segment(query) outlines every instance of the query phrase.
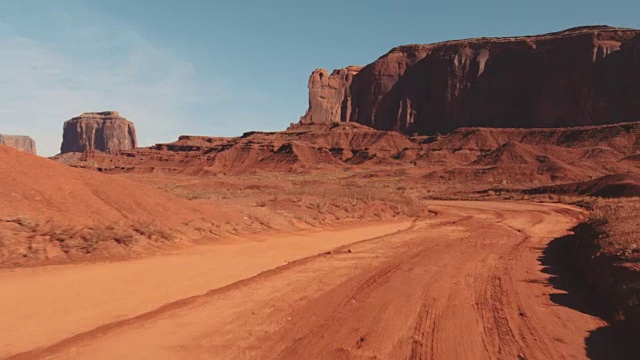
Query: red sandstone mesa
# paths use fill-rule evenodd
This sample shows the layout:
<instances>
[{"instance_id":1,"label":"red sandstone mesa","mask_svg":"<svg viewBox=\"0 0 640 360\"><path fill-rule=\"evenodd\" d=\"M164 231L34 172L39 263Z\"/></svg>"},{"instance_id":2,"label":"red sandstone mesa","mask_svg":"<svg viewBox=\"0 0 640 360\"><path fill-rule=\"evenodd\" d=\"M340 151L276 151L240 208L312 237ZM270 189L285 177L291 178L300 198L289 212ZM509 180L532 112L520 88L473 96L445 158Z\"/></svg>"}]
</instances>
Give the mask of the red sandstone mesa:
<instances>
[{"instance_id":1,"label":"red sandstone mesa","mask_svg":"<svg viewBox=\"0 0 640 360\"><path fill-rule=\"evenodd\" d=\"M640 114L640 30L614 28L603 26L589 26L536 36L461 40L425 45L409 45L397 47L367 66L335 70L331 75L321 69L314 71L309 81L309 110L301 119L301 123L354 122L384 130L397 130L405 133L434 134L438 132L448 132L460 127L515 127L532 128L594 125L637 120Z\"/></svg>"},{"instance_id":2,"label":"red sandstone mesa","mask_svg":"<svg viewBox=\"0 0 640 360\"><path fill-rule=\"evenodd\" d=\"M122 150L130 150L137 147L137 140L135 127L132 122L120 116L118 112L112 111L104 111L106 112L89 113L85 113L77 117L72 118L64 123L63 142L61 148L61 153L80 152L95 150L107 153L116 153Z\"/></svg>"},{"instance_id":3,"label":"red sandstone mesa","mask_svg":"<svg viewBox=\"0 0 640 360\"><path fill-rule=\"evenodd\" d=\"M34 140L27 136L8 135L4 135L0 134L0 145L4 145L32 154L36 154L36 145Z\"/></svg>"}]
</instances>

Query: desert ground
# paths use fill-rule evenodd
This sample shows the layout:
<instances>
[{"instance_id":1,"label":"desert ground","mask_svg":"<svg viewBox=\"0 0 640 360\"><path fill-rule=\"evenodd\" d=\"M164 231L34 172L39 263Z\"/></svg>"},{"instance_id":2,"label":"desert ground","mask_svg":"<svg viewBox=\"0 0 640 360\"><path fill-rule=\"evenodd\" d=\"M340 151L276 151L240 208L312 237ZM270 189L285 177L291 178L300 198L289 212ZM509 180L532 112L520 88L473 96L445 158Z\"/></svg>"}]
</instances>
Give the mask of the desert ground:
<instances>
[{"instance_id":1,"label":"desert ground","mask_svg":"<svg viewBox=\"0 0 640 360\"><path fill-rule=\"evenodd\" d=\"M565 271L567 246L553 245L574 234L576 226L592 219L618 230L603 247L613 254L635 256L635 198L602 198L581 195L573 187L570 194L558 195L549 190L521 191L533 182L515 180L506 187L495 179L452 186L450 182L434 180L416 167L357 168L331 174L278 172L257 174L207 176L143 172L104 174L92 170L75 168L0 147L16 178L35 166L44 176L19 181L6 178L5 199L14 201L13 207L3 207L3 268L0 272L1 309L0 357L11 359L78 359L95 358L340 359L406 358L417 359L536 359L607 358L614 346L624 359L630 352L624 338L630 333L611 329L606 311L588 288Z\"/></svg>"},{"instance_id":2,"label":"desert ground","mask_svg":"<svg viewBox=\"0 0 640 360\"><path fill-rule=\"evenodd\" d=\"M210 245L146 259L119 262L22 269L2 274L3 306L14 310L3 318L3 352L11 358L207 358L403 358L477 358L487 354L493 358L566 358L585 355L584 338L606 323L598 318L552 301L567 294L550 286L543 250L550 240L564 235L585 213L570 206L513 202L426 201L427 216L413 221L396 221L378 225L346 226L333 230L279 236L240 243Z\"/></svg>"}]
</instances>

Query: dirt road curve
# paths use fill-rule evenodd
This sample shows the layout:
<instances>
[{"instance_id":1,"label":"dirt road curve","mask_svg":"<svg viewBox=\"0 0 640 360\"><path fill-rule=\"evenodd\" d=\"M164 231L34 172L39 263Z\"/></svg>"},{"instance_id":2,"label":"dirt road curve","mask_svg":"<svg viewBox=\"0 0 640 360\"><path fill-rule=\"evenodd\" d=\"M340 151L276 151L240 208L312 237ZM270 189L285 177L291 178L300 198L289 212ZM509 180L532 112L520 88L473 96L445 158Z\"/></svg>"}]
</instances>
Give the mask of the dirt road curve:
<instances>
[{"instance_id":1,"label":"dirt road curve","mask_svg":"<svg viewBox=\"0 0 640 360\"><path fill-rule=\"evenodd\" d=\"M117 263L92 271L98 265L79 267L99 280L87 283L83 292L68 294L68 313L60 314L66 307L54 306L48 317L45 309L33 309L38 318L28 312L11 316L12 331L5 331L7 324L4 316L0 318L4 354L10 358L149 359L514 359L543 359L586 358L584 341L590 331L605 324L599 319L552 302L549 295L560 292L547 284L549 277L538 260L546 244L554 238L564 235L580 216L577 211L557 205L491 202L431 202L428 208L434 215L407 228L405 224L371 230L364 237L357 232L316 234L333 247L343 245L330 253L311 256L300 249L292 255L291 248L299 245L302 240L274 242L260 252L243 251L217 271L202 272L203 264L221 259L215 251L206 251L197 258L181 254L147 260L153 271L145 275L146 282L157 284L156 278L171 278L163 283L164 291L153 291L137 282L140 275L133 271L119 281L120 286L107 286L114 307L122 311L118 321L109 321L114 315L105 315L105 300L96 300L96 314L86 311L86 299L94 292L106 291L100 281L132 264ZM46 280L59 285L58 293L64 293L65 282L74 272L70 268L50 269L55 274ZM280 267L263 260L268 248L270 257L282 252L301 259ZM15 276L39 280L47 274L40 271L26 274L20 271L0 275L0 288ZM274 269L226 286L233 278L224 274L251 275L261 267ZM34 307L33 296L46 296L35 288L20 295ZM146 293L157 310L141 313ZM192 293L208 284L209 292L199 296ZM176 275L176 262L187 275ZM173 299L158 309L157 301ZM182 291L186 292L183 301L174 298ZM310 247L319 251L317 238ZM262 264L245 272L255 261ZM200 271L192 272L190 266L200 267ZM76 327L59 325L71 322ZM194 281L198 286L185 286Z\"/></svg>"}]
</instances>

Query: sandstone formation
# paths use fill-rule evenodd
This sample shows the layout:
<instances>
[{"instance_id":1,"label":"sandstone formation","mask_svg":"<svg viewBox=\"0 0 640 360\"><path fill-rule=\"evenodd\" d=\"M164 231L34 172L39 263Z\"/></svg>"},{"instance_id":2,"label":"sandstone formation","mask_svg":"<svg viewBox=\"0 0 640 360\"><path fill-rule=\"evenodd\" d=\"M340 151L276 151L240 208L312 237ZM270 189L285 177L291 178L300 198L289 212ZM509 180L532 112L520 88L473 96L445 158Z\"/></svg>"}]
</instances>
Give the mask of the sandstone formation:
<instances>
[{"instance_id":1,"label":"sandstone formation","mask_svg":"<svg viewBox=\"0 0 640 360\"><path fill-rule=\"evenodd\" d=\"M36 154L36 145L34 140L27 136L5 135L0 134L0 145L8 146L22 151L27 153Z\"/></svg>"},{"instance_id":2,"label":"sandstone formation","mask_svg":"<svg viewBox=\"0 0 640 360\"><path fill-rule=\"evenodd\" d=\"M214 173L241 174L257 172L287 172L334 171L343 167L353 165L378 165L382 163L394 162L393 158L399 153L412 150L416 152L421 148L400 133L380 131L357 124L335 124L335 126L311 125L297 125L283 132L248 132L239 137L230 138L182 135L176 142L156 145L149 148L139 148L129 151L124 151L115 156L104 154L64 154L54 157L55 160L72 166L95 168L104 172L141 171L145 172L152 171L193 174L209 174Z\"/></svg>"},{"instance_id":3,"label":"sandstone formation","mask_svg":"<svg viewBox=\"0 0 640 360\"><path fill-rule=\"evenodd\" d=\"M125 151L115 155L96 152L88 154L73 153L57 155L54 160L76 167L87 168L109 173L176 173L190 175L278 173L314 174L370 171L374 174L387 171L416 171L427 180L444 183L461 181L467 184L495 184L504 181L540 185L582 181L611 174L640 174L639 160L640 152L640 122L580 127L532 129L483 128L460 128L445 135L407 137L395 131L380 131L355 123L340 123L326 124L298 124L282 132L249 132L234 138L195 136L180 136L179 141Z\"/></svg>"},{"instance_id":4,"label":"sandstone formation","mask_svg":"<svg viewBox=\"0 0 640 360\"><path fill-rule=\"evenodd\" d=\"M118 112L112 111L104 111L106 112L89 113L85 113L77 117L72 118L64 123L63 141L61 148L61 153L92 151L95 150L111 154L117 153L123 150L130 150L137 147L137 139L134 124L123 117L120 116Z\"/></svg>"},{"instance_id":5,"label":"sandstone formation","mask_svg":"<svg viewBox=\"0 0 640 360\"><path fill-rule=\"evenodd\" d=\"M329 76L325 70L317 70L312 73L309 83L309 109L300 123L317 123L354 121L377 129L396 130L409 134L431 134L448 132L463 126L492 127L566 127L636 121L640 118L640 30L611 28L606 26L590 26L537 36L461 40L427 45L408 45L395 48L364 68L352 67L336 70Z\"/></svg>"},{"instance_id":6,"label":"sandstone formation","mask_svg":"<svg viewBox=\"0 0 640 360\"><path fill-rule=\"evenodd\" d=\"M346 110L352 107L351 101L350 86L354 76L363 68L356 66L350 66L346 68L335 70L330 76L325 69L318 69L313 72L309 80L309 110L305 116L301 119L301 123L324 123L332 121L344 121L349 122L351 113Z\"/></svg>"}]
</instances>

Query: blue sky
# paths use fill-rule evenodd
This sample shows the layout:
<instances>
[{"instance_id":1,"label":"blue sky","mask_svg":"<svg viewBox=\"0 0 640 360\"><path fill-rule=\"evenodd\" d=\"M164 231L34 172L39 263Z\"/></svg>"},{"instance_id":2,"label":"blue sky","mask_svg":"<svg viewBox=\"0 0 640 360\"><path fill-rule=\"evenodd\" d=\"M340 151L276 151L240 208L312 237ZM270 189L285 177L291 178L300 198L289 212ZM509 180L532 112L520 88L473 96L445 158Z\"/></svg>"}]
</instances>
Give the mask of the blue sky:
<instances>
[{"instance_id":1,"label":"blue sky","mask_svg":"<svg viewBox=\"0 0 640 360\"><path fill-rule=\"evenodd\" d=\"M39 154L49 156L58 152L62 136L62 123L85 111L117 110L136 124L140 144L144 146L175 140L181 133L231 137L252 130L280 130L297 121L307 108L307 79L312 70L319 67L331 69L354 64L363 65L371 62L394 46L410 43L426 43L468 37L525 35L549 32L586 24L606 24L624 27L640 27L640 2L634 1L478 1L334 1L274 0L270 1L162 0L2 0L0 6L0 133L29 135L36 140Z\"/></svg>"}]
</instances>

